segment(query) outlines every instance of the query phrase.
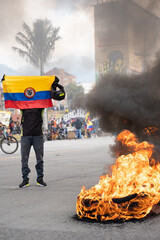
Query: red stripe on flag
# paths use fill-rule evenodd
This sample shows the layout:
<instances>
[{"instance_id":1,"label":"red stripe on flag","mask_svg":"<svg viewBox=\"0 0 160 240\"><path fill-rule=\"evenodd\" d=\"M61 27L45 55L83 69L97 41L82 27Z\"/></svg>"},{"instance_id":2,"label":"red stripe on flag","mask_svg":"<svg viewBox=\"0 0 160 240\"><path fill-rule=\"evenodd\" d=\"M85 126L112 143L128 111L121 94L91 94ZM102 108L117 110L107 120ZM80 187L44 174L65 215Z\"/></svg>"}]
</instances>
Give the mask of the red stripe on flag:
<instances>
[{"instance_id":1,"label":"red stripe on flag","mask_svg":"<svg viewBox=\"0 0 160 240\"><path fill-rule=\"evenodd\" d=\"M44 108L53 107L53 105L51 99L46 99L44 100L25 101L13 101L9 100L5 101L5 108L9 108L24 109L39 108Z\"/></svg>"}]
</instances>

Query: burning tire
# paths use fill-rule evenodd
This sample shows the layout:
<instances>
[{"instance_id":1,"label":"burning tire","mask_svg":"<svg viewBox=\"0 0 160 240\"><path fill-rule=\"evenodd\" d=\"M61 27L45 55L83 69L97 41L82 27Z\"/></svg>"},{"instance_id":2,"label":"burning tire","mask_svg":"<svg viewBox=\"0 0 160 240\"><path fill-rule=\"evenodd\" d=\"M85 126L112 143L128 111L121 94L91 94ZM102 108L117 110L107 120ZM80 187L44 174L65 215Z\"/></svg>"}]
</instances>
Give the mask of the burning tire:
<instances>
[{"instance_id":1,"label":"burning tire","mask_svg":"<svg viewBox=\"0 0 160 240\"><path fill-rule=\"evenodd\" d=\"M129 131L125 130L117 136L117 140L123 145L128 148L130 153L126 155L121 155L116 161L115 165L112 166L112 176L110 177L107 175L101 176L98 184L87 191L84 186L77 198L77 207L76 211L79 218L87 218L94 219L99 221L118 220L122 220L137 219L144 218L152 209L154 205L158 204L160 197L160 164L153 164L153 158L152 161L152 166L150 163L154 147L153 145L147 142L138 143L138 141L134 134Z\"/></svg>"}]
</instances>

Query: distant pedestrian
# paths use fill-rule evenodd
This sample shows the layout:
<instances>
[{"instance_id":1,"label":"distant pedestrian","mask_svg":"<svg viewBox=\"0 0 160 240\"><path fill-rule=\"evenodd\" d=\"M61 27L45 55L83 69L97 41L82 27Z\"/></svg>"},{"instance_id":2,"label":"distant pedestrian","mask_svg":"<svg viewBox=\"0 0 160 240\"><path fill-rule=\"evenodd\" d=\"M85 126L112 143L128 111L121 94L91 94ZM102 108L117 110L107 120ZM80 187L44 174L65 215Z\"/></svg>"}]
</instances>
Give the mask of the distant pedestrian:
<instances>
[{"instance_id":1,"label":"distant pedestrian","mask_svg":"<svg viewBox=\"0 0 160 240\"><path fill-rule=\"evenodd\" d=\"M80 119L78 118L77 118L74 124L74 125L76 129L76 137L77 139L81 139L81 131L82 123Z\"/></svg>"},{"instance_id":2,"label":"distant pedestrian","mask_svg":"<svg viewBox=\"0 0 160 240\"><path fill-rule=\"evenodd\" d=\"M9 127L12 134L13 131L14 123L12 119L10 119Z\"/></svg>"},{"instance_id":3,"label":"distant pedestrian","mask_svg":"<svg viewBox=\"0 0 160 240\"><path fill-rule=\"evenodd\" d=\"M16 125L17 134L21 134L21 127L19 121L17 121L17 127Z\"/></svg>"}]
</instances>

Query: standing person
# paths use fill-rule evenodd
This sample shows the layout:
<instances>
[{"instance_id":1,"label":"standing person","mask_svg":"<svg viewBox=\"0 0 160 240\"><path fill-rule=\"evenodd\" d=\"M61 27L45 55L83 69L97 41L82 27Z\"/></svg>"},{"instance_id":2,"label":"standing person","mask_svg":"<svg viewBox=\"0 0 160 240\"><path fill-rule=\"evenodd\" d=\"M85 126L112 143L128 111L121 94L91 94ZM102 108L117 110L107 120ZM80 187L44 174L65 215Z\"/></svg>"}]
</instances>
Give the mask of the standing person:
<instances>
[{"instance_id":1,"label":"standing person","mask_svg":"<svg viewBox=\"0 0 160 240\"><path fill-rule=\"evenodd\" d=\"M56 131L57 125L56 119L54 117L53 122L53 126L55 131Z\"/></svg>"},{"instance_id":2,"label":"standing person","mask_svg":"<svg viewBox=\"0 0 160 240\"><path fill-rule=\"evenodd\" d=\"M79 139L77 138L81 139L81 131L82 123L80 119L78 118L77 118L74 124L74 125L76 129L76 138Z\"/></svg>"},{"instance_id":3,"label":"standing person","mask_svg":"<svg viewBox=\"0 0 160 240\"><path fill-rule=\"evenodd\" d=\"M24 187L29 186L29 179L28 174L29 176L30 170L28 164L28 162L31 146L33 146L35 153L37 162L35 166L37 174L37 185L40 186L46 186L47 184L43 181L44 173L43 174L44 168L43 160L44 152L44 144L42 127L43 121L43 114L44 108L33 108L31 109L25 109L21 110L22 114L22 120L21 118L22 126L21 148L21 151L22 174L23 181L22 182L19 186L20 188ZM65 93L64 89L62 85L58 84L59 80L56 76L54 81L51 87L51 98L55 100L62 101L65 97ZM58 88L59 90L56 89ZM56 125L56 120L55 123Z\"/></svg>"},{"instance_id":4,"label":"standing person","mask_svg":"<svg viewBox=\"0 0 160 240\"><path fill-rule=\"evenodd\" d=\"M13 130L14 123L11 117L9 124L9 127L12 134Z\"/></svg>"},{"instance_id":5,"label":"standing person","mask_svg":"<svg viewBox=\"0 0 160 240\"><path fill-rule=\"evenodd\" d=\"M43 117L42 119L43 111L45 109L35 108L32 109L27 109L21 110L22 114L22 127L21 148L21 153L22 173L23 182L19 185L20 188L24 187L29 186L29 178L28 176L31 171L30 170L28 165L28 161L31 148L32 145L35 152L36 157L36 161L37 161L35 166L37 174L37 185L40 186L44 186L48 185L43 181L44 174L43 172L44 168L43 161L44 149L44 145L42 129Z\"/></svg>"},{"instance_id":6,"label":"standing person","mask_svg":"<svg viewBox=\"0 0 160 240\"><path fill-rule=\"evenodd\" d=\"M57 123L55 118L54 117L51 121L51 130L52 128L55 133L57 127Z\"/></svg>"},{"instance_id":7,"label":"standing person","mask_svg":"<svg viewBox=\"0 0 160 240\"><path fill-rule=\"evenodd\" d=\"M63 118L62 117L60 124L61 127L64 131L66 127L66 124Z\"/></svg>"},{"instance_id":8,"label":"standing person","mask_svg":"<svg viewBox=\"0 0 160 240\"><path fill-rule=\"evenodd\" d=\"M37 162L35 167L37 172L37 184L41 186L46 186L46 184L43 180L43 155L44 151L43 146L42 121L42 117L43 109L53 106L51 99L60 101L65 98L65 94L64 87L58 83L59 79L55 76L20 76L6 76L4 75L2 80L5 102L5 108L10 108L21 109L22 113L22 129L23 129L21 141L21 152L22 174L23 182L18 186L21 188L29 185L29 176L30 170L28 164L28 162L31 146L33 146L35 153ZM8 102L8 96L10 100Z\"/></svg>"},{"instance_id":9,"label":"standing person","mask_svg":"<svg viewBox=\"0 0 160 240\"><path fill-rule=\"evenodd\" d=\"M17 128L16 122L13 123L13 128L12 133L13 135L16 134Z\"/></svg>"},{"instance_id":10,"label":"standing person","mask_svg":"<svg viewBox=\"0 0 160 240\"><path fill-rule=\"evenodd\" d=\"M21 129L19 121L17 121L17 134L21 134Z\"/></svg>"},{"instance_id":11,"label":"standing person","mask_svg":"<svg viewBox=\"0 0 160 240\"><path fill-rule=\"evenodd\" d=\"M92 136L93 130L93 124L88 118L86 125L86 137L90 138Z\"/></svg>"}]
</instances>

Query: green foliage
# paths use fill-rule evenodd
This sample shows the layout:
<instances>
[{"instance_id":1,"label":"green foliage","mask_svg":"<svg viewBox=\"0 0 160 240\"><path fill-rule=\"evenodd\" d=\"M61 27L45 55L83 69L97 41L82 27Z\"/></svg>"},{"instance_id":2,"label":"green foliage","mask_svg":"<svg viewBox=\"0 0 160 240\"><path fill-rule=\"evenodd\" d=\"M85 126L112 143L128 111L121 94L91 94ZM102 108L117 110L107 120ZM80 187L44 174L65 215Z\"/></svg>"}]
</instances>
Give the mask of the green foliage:
<instances>
[{"instance_id":1,"label":"green foliage","mask_svg":"<svg viewBox=\"0 0 160 240\"><path fill-rule=\"evenodd\" d=\"M70 109L83 108L84 110L85 106L85 97L84 90L83 86L79 85L78 85L75 83L69 83L65 88L67 94L67 98L69 105L69 107Z\"/></svg>"},{"instance_id":2,"label":"green foliage","mask_svg":"<svg viewBox=\"0 0 160 240\"><path fill-rule=\"evenodd\" d=\"M74 96L78 93L83 92L84 94L84 89L81 85L79 86L78 87L76 83L69 83L65 88L65 89L67 93L67 99L70 100L68 101L73 100Z\"/></svg>"},{"instance_id":3,"label":"green foliage","mask_svg":"<svg viewBox=\"0 0 160 240\"><path fill-rule=\"evenodd\" d=\"M51 22L47 19L43 20L41 19L37 19L33 24L33 32L31 29L24 21L23 26L23 32L18 32L16 36L16 42L22 46L22 49L17 47L12 47L14 51L18 53L20 56L25 58L27 62L28 62L35 66L40 68L40 74L43 75L44 73L44 64L51 58L52 54L52 53L55 49L55 42L61 38L62 37L58 36L59 31L60 27L56 28L53 27Z\"/></svg>"}]
</instances>

